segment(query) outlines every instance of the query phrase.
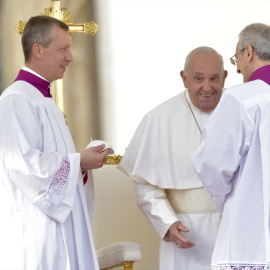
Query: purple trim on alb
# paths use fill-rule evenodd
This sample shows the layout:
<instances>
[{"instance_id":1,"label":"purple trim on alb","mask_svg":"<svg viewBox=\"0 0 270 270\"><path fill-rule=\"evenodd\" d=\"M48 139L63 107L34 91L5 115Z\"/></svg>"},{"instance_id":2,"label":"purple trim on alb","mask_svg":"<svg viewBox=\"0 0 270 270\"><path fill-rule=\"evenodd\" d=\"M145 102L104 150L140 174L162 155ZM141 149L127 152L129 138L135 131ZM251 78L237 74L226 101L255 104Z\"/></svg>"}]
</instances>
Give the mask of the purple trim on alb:
<instances>
[{"instance_id":1,"label":"purple trim on alb","mask_svg":"<svg viewBox=\"0 0 270 270\"><path fill-rule=\"evenodd\" d=\"M21 80L27 82L32 85L40 91L44 96L45 97L52 97L51 93L50 92L50 82L47 81L29 72L22 69L21 69L17 77L14 82L17 81Z\"/></svg>"},{"instance_id":2,"label":"purple trim on alb","mask_svg":"<svg viewBox=\"0 0 270 270\"><path fill-rule=\"evenodd\" d=\"M267 66L263 66L255 70L252 74L250 78L250 81L253 81L259 79L263 81L269 85L270 85L270 65L265 65Z\"/></svg>"}]
</instances>

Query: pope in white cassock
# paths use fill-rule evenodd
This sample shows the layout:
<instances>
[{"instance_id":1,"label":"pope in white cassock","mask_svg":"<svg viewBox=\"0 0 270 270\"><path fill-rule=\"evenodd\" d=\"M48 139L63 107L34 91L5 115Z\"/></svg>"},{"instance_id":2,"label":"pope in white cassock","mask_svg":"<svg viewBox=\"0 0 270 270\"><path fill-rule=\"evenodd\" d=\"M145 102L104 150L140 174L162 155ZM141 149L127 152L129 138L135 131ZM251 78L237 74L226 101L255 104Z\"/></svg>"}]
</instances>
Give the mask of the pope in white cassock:
<instances>
[{"instance_id":1,"label":"pope in white cassock","mask_svg":"<svg viewBox=\"0 0 270 270\"><path fill-rule=\"evenodd\" d=\"M49 88L52 81L62 78L68 65L73 59L70 50L71 43L67 25L53 18L45 16L31 17L25 28L22 38L22 42L25 59L25 65L20 71L13 84L2 93L0 100L0 207L1 218L0 227L0 269L9 269L62 270L69 269L74 270L99 269L95 251L88 211L94 208L92 204L87 205L84 189L83 172L102 166L108 151L98 152L103 149L104 145L87 149L80 153L76 152L70 133L65 123L63 115L51 97ZM93 190L88 189L90 197L88 201L93 201ZM91 186L91 171L89 171L88 182Z\"/></svg>"},{"instance_id":2,"label":"pope in white cassock","mask_svg":"<svg viewBox=\"0 0 270 270\"><path fill-rule=\"evenodd\" d=\"M190 155L199 145L201 141L201 132L209 116L219 102L227 73L223 67L223 59L214 49L207 47L200 47L190 52L186 59L184 70L180 73L184 84L187 89L183 92L156 107L144 117L130 142L118 168L131 177L134 181L138 205L161 239L160 243L159 270L209 270L212 253L221 217L221 214L217 212L210 198L193 169L190 159Z\"/></svg>"},{"instance_id":3,"label":"pope in white cassock","mask_svg":"<svg viewBox=\"0 0 270 270\"><path fill-rule=\"evenodd\" d=\"M270 26L257 23L246 26L240 33L235 55L231 59L232 63L237 66L237 72L242 73L244 83L227 89L217 107L209 119L203 134L202 142L197 151L192 154L192 161L195 169L217 208L223 214L212 258L212 269L219 270L270 270Z\"/></svg>"}]
</instances>

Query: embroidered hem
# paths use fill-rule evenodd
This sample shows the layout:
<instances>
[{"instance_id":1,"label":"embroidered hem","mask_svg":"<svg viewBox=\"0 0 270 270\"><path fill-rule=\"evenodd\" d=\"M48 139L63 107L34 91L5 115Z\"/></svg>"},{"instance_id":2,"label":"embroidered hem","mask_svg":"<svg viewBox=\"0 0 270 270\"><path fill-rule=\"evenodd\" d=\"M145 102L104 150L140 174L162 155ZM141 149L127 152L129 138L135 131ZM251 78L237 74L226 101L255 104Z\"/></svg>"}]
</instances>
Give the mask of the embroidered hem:
<instances>
[{"instance_id":1,"label":"embroidered hem","mask_svg":"<svg viewBox=\"0 0 270 270\"><path fill-rule=\"evenodd\" d=\"M70 167L70 163L68 155L64 155L62 159L60 167L53 179L49 187L49 189L47 193L43 195L40 199L35 202L34 205L40 209L42 211L49 216L53 215L60 202L61 202L65 195L69 180Z\"/></svg>"},{"instance_id":2,"label":"embroidered hem","mask_svg":"<svg viewBox=\"0 0 270 270\"><path fill-rule=\"evenodd\" d=\"M270 262L261 264L258 264L242 263L236 264L234 263L220 264L216 266L212 266L211 269L214 270L270 270Z\"/></svg>"}]
</instances>

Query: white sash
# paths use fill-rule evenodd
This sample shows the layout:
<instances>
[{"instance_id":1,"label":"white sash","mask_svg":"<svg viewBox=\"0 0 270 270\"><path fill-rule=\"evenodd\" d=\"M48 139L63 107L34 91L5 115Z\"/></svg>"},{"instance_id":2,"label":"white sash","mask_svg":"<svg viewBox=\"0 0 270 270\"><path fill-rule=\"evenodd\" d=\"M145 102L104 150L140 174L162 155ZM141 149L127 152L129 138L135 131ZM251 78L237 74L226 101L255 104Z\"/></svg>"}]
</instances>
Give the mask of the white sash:
<instances>
[{"instance_id":1,"label":"white sash","mask_svg":"<svg viewBox=\"0 0 270 270\"><path fill-rule=\"evenodd\" d=\"M175 212L175 213L180 214L187 214L206 213L210 213L217 212L217 211L209 195L206 190L202 187L201 188L187 189L166 189L167 198Z\"/></svg>"}]
</instances>

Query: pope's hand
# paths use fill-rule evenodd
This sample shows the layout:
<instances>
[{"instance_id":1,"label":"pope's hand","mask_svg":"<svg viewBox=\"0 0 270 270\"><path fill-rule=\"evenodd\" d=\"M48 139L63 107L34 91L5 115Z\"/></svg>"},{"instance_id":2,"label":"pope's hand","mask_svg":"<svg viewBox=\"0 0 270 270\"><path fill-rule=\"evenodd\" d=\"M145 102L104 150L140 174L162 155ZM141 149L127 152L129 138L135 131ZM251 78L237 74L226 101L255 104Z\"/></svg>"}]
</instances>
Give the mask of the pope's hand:
<instances>
[{"instance_id":1,"label":"pope's hand","mask_svg":"<svg viewBox=\"0 0 270 270\"><path fill-rule=\"evenodd\" d=\"M178 247L179 248L183 248L185 249L193 247L195 244L193 243L189 240L183 237L184 236L180 233L183 232L189 232L189 229L184 226L179 220L171 225L168 231L168 235L169 239L175 243Z\"/></svg>"},{"instance_id":2,"label":"pope's hand","mask_svg":"<svg viewBox=\"0 0 270 270\"><path fill-rule=\"evenodd\" d=\"M93 147L91 147L82 151L81 154L81 158L80 165L83 173L84 172L89 170L96 169L102 167L105 161L108 154L108 149L103 150L105 151L100 152L105 146L104 144Z\"/></svg>"}]
</instances>

